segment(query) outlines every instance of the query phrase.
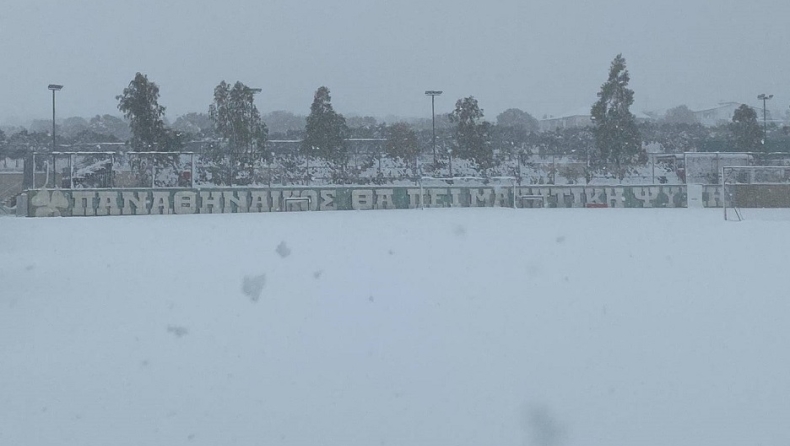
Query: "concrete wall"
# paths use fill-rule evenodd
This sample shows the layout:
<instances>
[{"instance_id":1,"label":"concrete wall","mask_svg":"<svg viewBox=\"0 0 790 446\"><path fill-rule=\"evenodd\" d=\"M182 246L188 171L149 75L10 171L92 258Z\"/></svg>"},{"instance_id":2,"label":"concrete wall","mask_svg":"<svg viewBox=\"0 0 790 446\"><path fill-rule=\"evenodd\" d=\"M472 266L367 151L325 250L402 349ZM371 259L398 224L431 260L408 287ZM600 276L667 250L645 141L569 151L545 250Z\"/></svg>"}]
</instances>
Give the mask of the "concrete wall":
<instances>
[{"instance_id":1,"label":"concrete wall","mask_svg":"<svg viewBox=\"0 0 790 446\"><path fill-rule=\"evenodd\" d=\"M458 187L447 185L425 187L353 187L243 188L179 189L129 189L35 190L29 191L27 216L84 216L174 214L264 212L336 210L402 209L425 207L514 207L514 194L517 207L620 207L632 208L655 207L686 207L685 186L615 186L597 187L575 186L530 186L522 187L504 186Z\"/></svg>"}]
</instances>

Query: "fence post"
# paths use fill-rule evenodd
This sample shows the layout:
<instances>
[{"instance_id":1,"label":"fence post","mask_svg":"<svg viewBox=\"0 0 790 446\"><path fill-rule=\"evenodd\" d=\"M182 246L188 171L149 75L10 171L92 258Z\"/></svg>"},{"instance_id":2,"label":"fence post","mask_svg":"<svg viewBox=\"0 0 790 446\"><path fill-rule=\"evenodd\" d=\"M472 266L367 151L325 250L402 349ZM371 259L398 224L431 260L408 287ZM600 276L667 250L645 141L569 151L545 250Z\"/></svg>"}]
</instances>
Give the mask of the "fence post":
<instances>
[{"instance_id":1,"label":"fence post","mask_svg":"<svg viewBox=\"0 0 790 446\"><path fill-rule=\"evenodd\" d=\"M651 184L654 185L655 183L655 154L651 154L651 176L652 174Z\"/></svg>"},{"instance_id":2,"label":"fence post","mask_svg":"<svg viewBox=\"0 0 790 446\"><path fill-rule=\"evenodd\" d=\"M34 151L31 155L32 173L32 189L36 189L36 182L35 161L35 153Z\"/></svg>"},{"instance_id":3,"label":"fence post","mask_svg":"<svg viewBox=\"0 0 790 446\"><path fill-rule=\"evenodd\" d=\"M235 174L235 157L233 152L231 149L230 158L230 171L229 186L233 187L233 182Z\"/></svg>"},{"instance_id":4,"label":"fence post","mask_svg":"<svg viewBox=\"0 0 790 446\"><path fill-rule=\"evenodd\" d=\"M517 169L518 183L521 184L523 183L522 174L521 162L522 154L520 151L517 155Z\"/></svg>"},{"instance_id":5,"label":"fence post","mask_svg":"<svg viewBox=\"0 0 790 446\"><path fill-rule=\"evenodd\" d=\"M422 177L420 177L419 180L419 185L420 193L419 200L421 209L424 210L424 195L423 188Z\"/></svg>"},{"instance_id":6,"label":"fence post","mask_svg":"<svg viewBox=\"0 0 790 446\"><path fill-rule=\"evenodd\" d=\"M517 209L517 203L516 205L517 195L517 181L515 178L513 181L513 208L516 209Z\"/></svg>"},{"instance_id":7,"label":"fence post","mask_svg":"<svg viewBox=\"0 0 790 446\"><path fill-rule=\"evenodd\" d=\"M70 154L69 155L69 175L70 181L69 186L70 184L70 189L73 189L74 187L73 177L74 173L74 165L73 167L74 161L74 154L72 153Z\"/></svg>"}]
</instances>

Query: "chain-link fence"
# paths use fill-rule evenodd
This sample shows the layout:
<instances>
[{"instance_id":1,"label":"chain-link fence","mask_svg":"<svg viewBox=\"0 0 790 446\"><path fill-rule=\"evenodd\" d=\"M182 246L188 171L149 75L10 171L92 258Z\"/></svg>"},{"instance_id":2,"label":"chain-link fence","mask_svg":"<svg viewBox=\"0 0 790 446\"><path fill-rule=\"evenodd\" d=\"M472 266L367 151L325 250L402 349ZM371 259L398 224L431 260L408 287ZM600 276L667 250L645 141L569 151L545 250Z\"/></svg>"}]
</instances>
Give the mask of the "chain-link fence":
<instances>
[{"instance_id":1,"label":"chain-link fence","mask_svg":"<svg viewBox=\"0 0 790 446\"><path fill-rule=\"evenodd\" d=\"M790 166L790 153L780 152L770 153L756 152L716 153L697 152L683 154L683 165L681 170L685 177L685 182L689 184L721 184L720 174L724 168L747 166Z\"/></svg>"},{"instance_id":2,"label":"chain-link fence","mask_svg":"<svg viewBox=\"0 0 790 446\"><path fill-rule=\"evenodd\" d=\"M457 158L447 147L439 147L435 160L432 151L407 159L388 157L380 150L354 150L343 160L329 161L301 154L296 150L271 151L266 158L241 160L230 155L219 156L192 152L73 152L33 153L22 163L18 160L5 161L6 171L15 169L15 173L2 175L16 179L0 182L0 199L17 194L25 188L181 188L219 186L313 186L342 184L417 185L421 176L446 177L515 177L518 184L572 185L577 184L601 185L700 184L718 184L721 168L727 166L754 165L790 165L789 154L703 153L650 156L645 164L628 167L622 179L615 166L598 166L592 169L587 162L570 156L534 155L525 150L495 150L492 164L483 169L473 161Z\"/></svg>"},{"instance_id":3,"label":"chain-link fence","mask_svg":"<svg viewBox=\"0 0 790 446\"><path fill-rule=\"evenodd\" d=\"M16 202L16 196L22 192L24 188L24 172L25 164L23 159L15 159L2 157L0 160L0 215L13 215Z\"/></svg>"}]
</instances>

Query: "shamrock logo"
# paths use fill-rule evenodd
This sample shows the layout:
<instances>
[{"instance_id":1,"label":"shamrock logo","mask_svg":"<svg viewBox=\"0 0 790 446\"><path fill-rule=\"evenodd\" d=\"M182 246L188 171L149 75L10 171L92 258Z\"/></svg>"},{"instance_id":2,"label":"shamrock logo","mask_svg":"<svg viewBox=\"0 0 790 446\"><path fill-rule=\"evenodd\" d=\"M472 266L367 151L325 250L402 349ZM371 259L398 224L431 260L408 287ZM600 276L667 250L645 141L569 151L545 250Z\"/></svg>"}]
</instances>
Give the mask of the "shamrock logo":
<instances>
[{"instance_id":1,"label":"shamrock logo","mask_svg":"<svg viewBox=\"0 0 790 446\"><path fill-rule=\"evenodd\" d=\"M66 210L69 206L69 201L60 190L55 190L51 192L45 189L41 189L31 198L31 204L35 209L35 217L62 216L61 210Z\"/></svg>"}]
</instances>

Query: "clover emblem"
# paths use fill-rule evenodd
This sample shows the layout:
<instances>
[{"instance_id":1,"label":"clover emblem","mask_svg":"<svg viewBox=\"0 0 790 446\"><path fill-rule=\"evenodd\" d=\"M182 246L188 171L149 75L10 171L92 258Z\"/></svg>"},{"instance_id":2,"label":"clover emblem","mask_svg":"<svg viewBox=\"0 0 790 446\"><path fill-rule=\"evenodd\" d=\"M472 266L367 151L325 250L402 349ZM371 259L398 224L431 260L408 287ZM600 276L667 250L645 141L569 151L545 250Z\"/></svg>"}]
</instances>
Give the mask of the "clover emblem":
<instances>
[{"instance_id":1,"label":"clover emblem","mask_svg":"<svg viewBox=\"0 0 790 446\"><path fill-rule=\"evenodd\" d=\"M35 210L35 217L62 216L61 210L69 209L69 200L65 197L63 193L58 190L50 191L43 189L37 192L31 199L31 203Z\"/></svg>"}]
</instances>

